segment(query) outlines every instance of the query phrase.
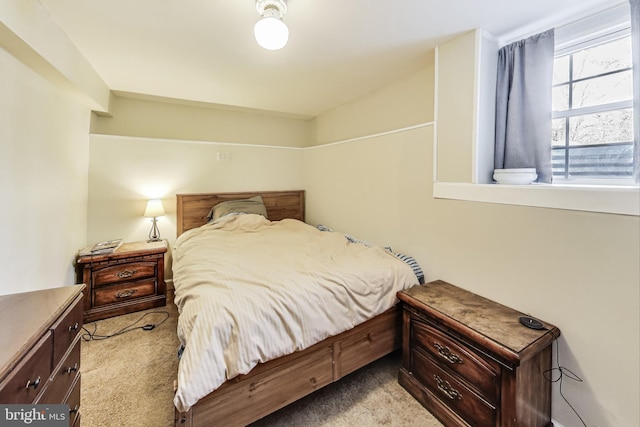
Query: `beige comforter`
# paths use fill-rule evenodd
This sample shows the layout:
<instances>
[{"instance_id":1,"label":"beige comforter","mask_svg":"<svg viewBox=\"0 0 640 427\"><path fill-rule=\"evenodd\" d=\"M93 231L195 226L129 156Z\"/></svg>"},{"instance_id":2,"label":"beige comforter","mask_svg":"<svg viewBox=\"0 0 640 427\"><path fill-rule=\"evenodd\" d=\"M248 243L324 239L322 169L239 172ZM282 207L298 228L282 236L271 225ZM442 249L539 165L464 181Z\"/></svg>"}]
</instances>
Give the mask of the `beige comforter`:
<instances>
[{"instance_id":1,"label":"beige comforter","mask_svg":"<svg viewBox=\"0 0 640 427\"><path fill-rule=\"evenodd\" d=\"M272 222L259 215L242 214L226 216L213 223L188 231L178 238L173 248L173 272L176 303L180 313L177 333L185 348L179 364L178 387L174 401L178 410L185 411L228 379L247 373L257 364L309 347L325 338L347 330L393 306L396 302L396 291L415 285L418 281L411 268L380 247L371 247L347 241L342 234L322 231L302 222L290 219Z\"/></svg>"}]
</instances>

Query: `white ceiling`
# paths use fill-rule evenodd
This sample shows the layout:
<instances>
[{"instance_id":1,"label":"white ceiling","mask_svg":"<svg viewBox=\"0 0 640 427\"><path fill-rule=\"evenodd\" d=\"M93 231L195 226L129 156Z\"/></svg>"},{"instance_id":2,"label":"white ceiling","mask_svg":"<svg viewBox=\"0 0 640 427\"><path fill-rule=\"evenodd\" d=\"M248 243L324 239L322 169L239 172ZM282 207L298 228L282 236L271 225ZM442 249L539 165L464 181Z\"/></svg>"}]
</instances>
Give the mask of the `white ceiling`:
<instances>
[{"instance_id":1,"label":"white ceiling","mask_svg":"<svg viewBox=\"0 0 640 427\"><path fill-rule=\"evenodd\" d=\"M253 25L258 19L254 0L39 0L110 88L115 91L252 108L312 117L373 90L423 69L430 61L430 51L438 44L468 30L481 27L499 37L512 37L534 31L542 31L552 15L563 21L612 1L601 0L287 0L288 11L284 19L290 30L289 44L281 51L268 51L259 47L253 38Z\"/></svg>"}]
</instances>

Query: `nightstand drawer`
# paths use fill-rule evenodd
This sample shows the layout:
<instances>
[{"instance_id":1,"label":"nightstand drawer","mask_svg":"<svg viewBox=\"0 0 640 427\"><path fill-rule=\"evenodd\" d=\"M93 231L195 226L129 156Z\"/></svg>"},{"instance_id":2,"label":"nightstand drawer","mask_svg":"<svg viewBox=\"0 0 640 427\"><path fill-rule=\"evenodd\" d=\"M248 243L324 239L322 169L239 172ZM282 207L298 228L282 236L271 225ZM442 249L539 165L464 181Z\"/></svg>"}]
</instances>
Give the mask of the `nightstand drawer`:
<instances>
[{"instance_id":1,"label":"nightstand drawer","mask_svg":"<svg viewBox=\"0 0 640 427\"><path fill-rule=\"evenodd\" d=\"M478 395L464 382L449 374L419 350L412 350L412 357L415 361L413 373L417 379L446 405L450 407L463 418L472 425L485 426L494 426L496 422L496 408Z\"/></svg>"},{"instance_id":2,"label":"nightstand drawer","mask_svg":"<svg viewBox=\"0 0 640 427\"><path fill-rule=\"evenodd\" d=\"M156 276L156 270L157 262L131 262L123 264L115 265L97 270L93 272L93 283L94 287L103 286L118 282L129 281Z\"/></svg>"},{"instance_id":3,"label":"nightstand drawer","mask_svg":"<svg viewBox=\"0 0 640 427\"><path fill-rule=\"evenodd\" d=\"M95 289L93 293L94 306L100 306L131 300L147 296L154 295L156 292L156 280L154 278L132 282L128 282Z\"/></svg>"},{"instance_id":4,"label":"nightstand drawer","mask_svg":"<svg viewBox=\"0 0 640 427\"><path fill-rule=\"evenodd\" d=\"M499 388L499 380L500 366L495 362L491 363L485 360L454 338L418 320L412 320L412 342L417 346L423 349L442 365L452 369L476 387L492 402L496 402Z\"/></svg>"},{"instance_id":5,"label":"nightstand drawer","mask_svg":"<svg viewBox=\"0 0 640 427\"><path fill-rule=\"evenodd\" d=\"M51 363L53 336L49 330L26 355L15 369L0 385L0 401L4 404L13 404L32 403L47 383L51 373Z\"/></svg>"}]
</instances>

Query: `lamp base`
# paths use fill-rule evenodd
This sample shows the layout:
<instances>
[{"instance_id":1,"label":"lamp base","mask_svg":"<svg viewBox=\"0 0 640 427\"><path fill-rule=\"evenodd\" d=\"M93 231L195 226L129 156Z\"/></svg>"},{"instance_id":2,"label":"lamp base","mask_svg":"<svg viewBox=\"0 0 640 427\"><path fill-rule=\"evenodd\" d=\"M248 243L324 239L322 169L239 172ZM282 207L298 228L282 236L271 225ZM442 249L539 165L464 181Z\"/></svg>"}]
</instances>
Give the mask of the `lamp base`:
<instances>
[{"instance_id":1,"label":"lamp base","mask_svg":"<svg viewBox=\"0 0 640 427\"><path fill-rule=\"evenodd\" d=\"M149 238L146 242L157 242L162 241L159 230L157 226L157 219L155 216L153 219L153 224L149 234Z\"/></svg>"}]
</instances>

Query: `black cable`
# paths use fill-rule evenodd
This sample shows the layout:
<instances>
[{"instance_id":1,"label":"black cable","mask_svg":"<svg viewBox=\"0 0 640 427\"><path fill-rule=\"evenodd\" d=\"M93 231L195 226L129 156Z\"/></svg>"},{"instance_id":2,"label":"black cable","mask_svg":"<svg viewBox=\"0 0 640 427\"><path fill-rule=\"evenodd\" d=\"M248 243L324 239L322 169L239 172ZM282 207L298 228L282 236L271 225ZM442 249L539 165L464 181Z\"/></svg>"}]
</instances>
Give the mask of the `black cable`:
<instances>
[{"instance_id":1,"label":"black cable","mask_svg":"<svg viewBox=\"0 0 640 427\"><path fill-rule=\"evenodd\" d=\"M165 311L153 311L144 314L137 320L129 325L109 335L100 335L96 334L97 330L97 323L94 322L93 332L89 331L84 325L82 328L85 332L81 336L84 341L99 340L107 339L116 336L139 329L146 330L151 330L163 324L171 315ZM158 323L149 323L142 326L135 326L147 316L153 314L163 314L164 318Z\"/></svg>"},{"instance_id":2,"label":"black cable","mask_svg":"<svg viewBox=\"0 0 640 427\"><path fill-rule=\"evenodd\" d=\"M556 343L556 361L557 367L548 369L543 372L544 378L553 383L558 382L559 384L559 393L565 402L573 411L580 420L583 426L587 427L586 423L577 411L564 395L562 389L563 379L565 375L570 379L580 382L584 381L580 377L567 368L560 365L558 336L550 329ZM554 379L552 374L556 371L559 373L558 378Z\"/></svg>"}]
</instances>

